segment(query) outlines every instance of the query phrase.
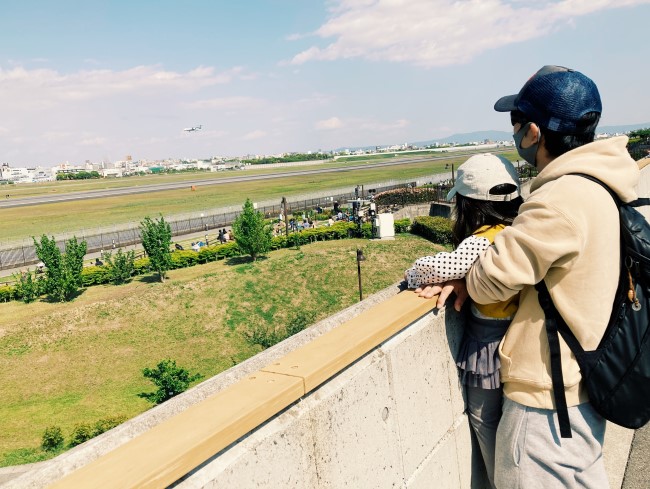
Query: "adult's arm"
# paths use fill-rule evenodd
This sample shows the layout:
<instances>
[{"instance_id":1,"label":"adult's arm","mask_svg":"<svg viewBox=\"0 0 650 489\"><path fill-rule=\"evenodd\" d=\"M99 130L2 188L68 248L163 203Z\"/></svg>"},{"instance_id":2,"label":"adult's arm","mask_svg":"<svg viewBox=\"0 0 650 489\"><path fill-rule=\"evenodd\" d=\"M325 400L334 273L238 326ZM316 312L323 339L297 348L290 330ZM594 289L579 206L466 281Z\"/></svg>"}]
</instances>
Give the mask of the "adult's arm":
<instances>
[{"instance_id":1,"label":"adult's arm","mask_svg":"<svg viewBox=\"0 0 650 489\"><path fill-rule=\"evenodd\" d=\"M493 244L474 264L466 276L467 288L470 297L477 303L487 304L506 300L519 292L525 286L535 284L545 277L550 267L567 268L577 256L584 244L581 234L574 224L571 217L562 210L545 202L530 200L520 206L520 213L513 223L496 236Z\"/></svg>"}]
</instances>

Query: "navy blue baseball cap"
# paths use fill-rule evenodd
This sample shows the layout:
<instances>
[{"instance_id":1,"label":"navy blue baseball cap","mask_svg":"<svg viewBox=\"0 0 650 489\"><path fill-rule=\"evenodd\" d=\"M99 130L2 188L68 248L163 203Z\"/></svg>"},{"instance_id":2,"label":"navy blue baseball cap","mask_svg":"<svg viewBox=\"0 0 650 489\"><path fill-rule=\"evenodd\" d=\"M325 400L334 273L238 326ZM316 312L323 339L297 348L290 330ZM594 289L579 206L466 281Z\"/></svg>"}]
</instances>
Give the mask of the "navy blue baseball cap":
<instances>
[{"instance_id":1,"label":"navy blue baseball cap","mask_svg":"<svg viewBox=\"0 0 650 489\"><path fill-rule=\"evenodd\" d=\"M565 67L549 65L543 67L528 80L518 94L502 97L494 105L495 110L501 112L519 111L525 115L529 121L537 124L544 128L564 134L581 134L584 130L579 121L586 114L592 112L602 113L602 106L598 89L593 81L580 72Z\"/></svg>"}]
</instances>

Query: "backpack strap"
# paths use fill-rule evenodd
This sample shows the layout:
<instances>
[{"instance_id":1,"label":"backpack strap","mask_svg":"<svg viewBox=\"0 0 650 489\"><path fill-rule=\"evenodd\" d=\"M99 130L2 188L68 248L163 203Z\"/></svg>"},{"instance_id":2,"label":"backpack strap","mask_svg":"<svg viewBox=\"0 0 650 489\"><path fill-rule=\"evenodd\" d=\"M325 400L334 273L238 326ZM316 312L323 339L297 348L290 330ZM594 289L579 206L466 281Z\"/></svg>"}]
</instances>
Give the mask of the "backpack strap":
<instances>
[{"instance_id":1,"label":"backpack strap","mask_svg":"<svg viewBox=\"0 0 650 489\"><path fill-rule=\"evenodd\" d=\"M597 183L608 191L608 192L612 197L618 207L620 207L623 203L618 196L612 191L610 187L603 182L597 178L587 174L581 173L570 173L570 175L575 175L583 177ZM640 197L633 201L624 204L633 207L637 207L641 206L650 205L650 198L644 197Z\"/></svg>"},{"instance_id":2,"label":"backpack strap","mask_svg":"<svg viewBox=\"0 0 650 489\"><path fill-rule=\"evenodd\" d=\"M561 437L564 438L572 438L570 424L563 379L560 346L558 333L560 324L565 322L559 319L559 315L553 303L549 291L543 279L534 286L538 292L538 300L545 314L545 324L549 345L551 373L552 384Z\"/></svg>"},{"instance_id":3,"label":"backpack strap","mask_svg":"<svg viewBox=\"0 0 650 489\"><path fill-rule=\"evenodd\" d=\"M645 206L646 205L650 205L650 198L639 198L631 202L630 202L626 204L633 207Z\"/></svg>"}]
</instances>

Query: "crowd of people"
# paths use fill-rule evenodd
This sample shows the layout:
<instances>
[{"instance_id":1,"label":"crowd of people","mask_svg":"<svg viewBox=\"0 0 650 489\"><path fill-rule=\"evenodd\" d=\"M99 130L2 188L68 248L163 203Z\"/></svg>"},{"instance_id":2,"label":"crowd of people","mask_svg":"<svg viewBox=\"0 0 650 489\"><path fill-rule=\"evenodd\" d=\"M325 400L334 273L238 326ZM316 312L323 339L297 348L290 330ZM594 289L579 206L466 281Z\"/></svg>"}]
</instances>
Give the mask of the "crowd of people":
<instances>
[{"instance_id":1,"label":"crowd of people","mask_svg":"<svg viewBox=\"0 0 650 489\"><path fill-rule=\"evenodd\" d=\"M217 236L217 240L219 244L224 244L230 241L234 241L234 236L232 231L225 228L219 230ZM210 241L207 233L205 236L205 241L201 240L196 241L192 241L190 246L193 251L198 252L205 246L210 246ZM175 250L183 251L184 247L179 243L175 243L174 246Z\"/></svg>"}]
</instances>

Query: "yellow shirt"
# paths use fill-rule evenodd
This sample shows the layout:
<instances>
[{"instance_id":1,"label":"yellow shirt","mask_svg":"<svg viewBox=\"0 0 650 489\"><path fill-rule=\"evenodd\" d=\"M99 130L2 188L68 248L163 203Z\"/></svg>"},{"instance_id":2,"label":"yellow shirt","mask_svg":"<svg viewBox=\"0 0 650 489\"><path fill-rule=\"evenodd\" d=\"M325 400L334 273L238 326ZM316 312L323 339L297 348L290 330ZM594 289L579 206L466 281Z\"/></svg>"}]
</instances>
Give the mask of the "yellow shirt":
<instances>
[{"instance_id":1,"label":"yellow shirt","mask_svg":"<svg viewBox=\"0 0 650 489\"><path fill-rule=\"evenodd\" d=\"M487 317L500 319L514 316L519 304L519 294L516 294L505 301L492 303L493 304L481 304L475 303L473 304L480 314ZM496 235L503 230L506 226L502 224L492 226L484 225L472 234L477 237L483 237L489 240L492 245L493 242Z\"/></svg>"}]
</instances>

